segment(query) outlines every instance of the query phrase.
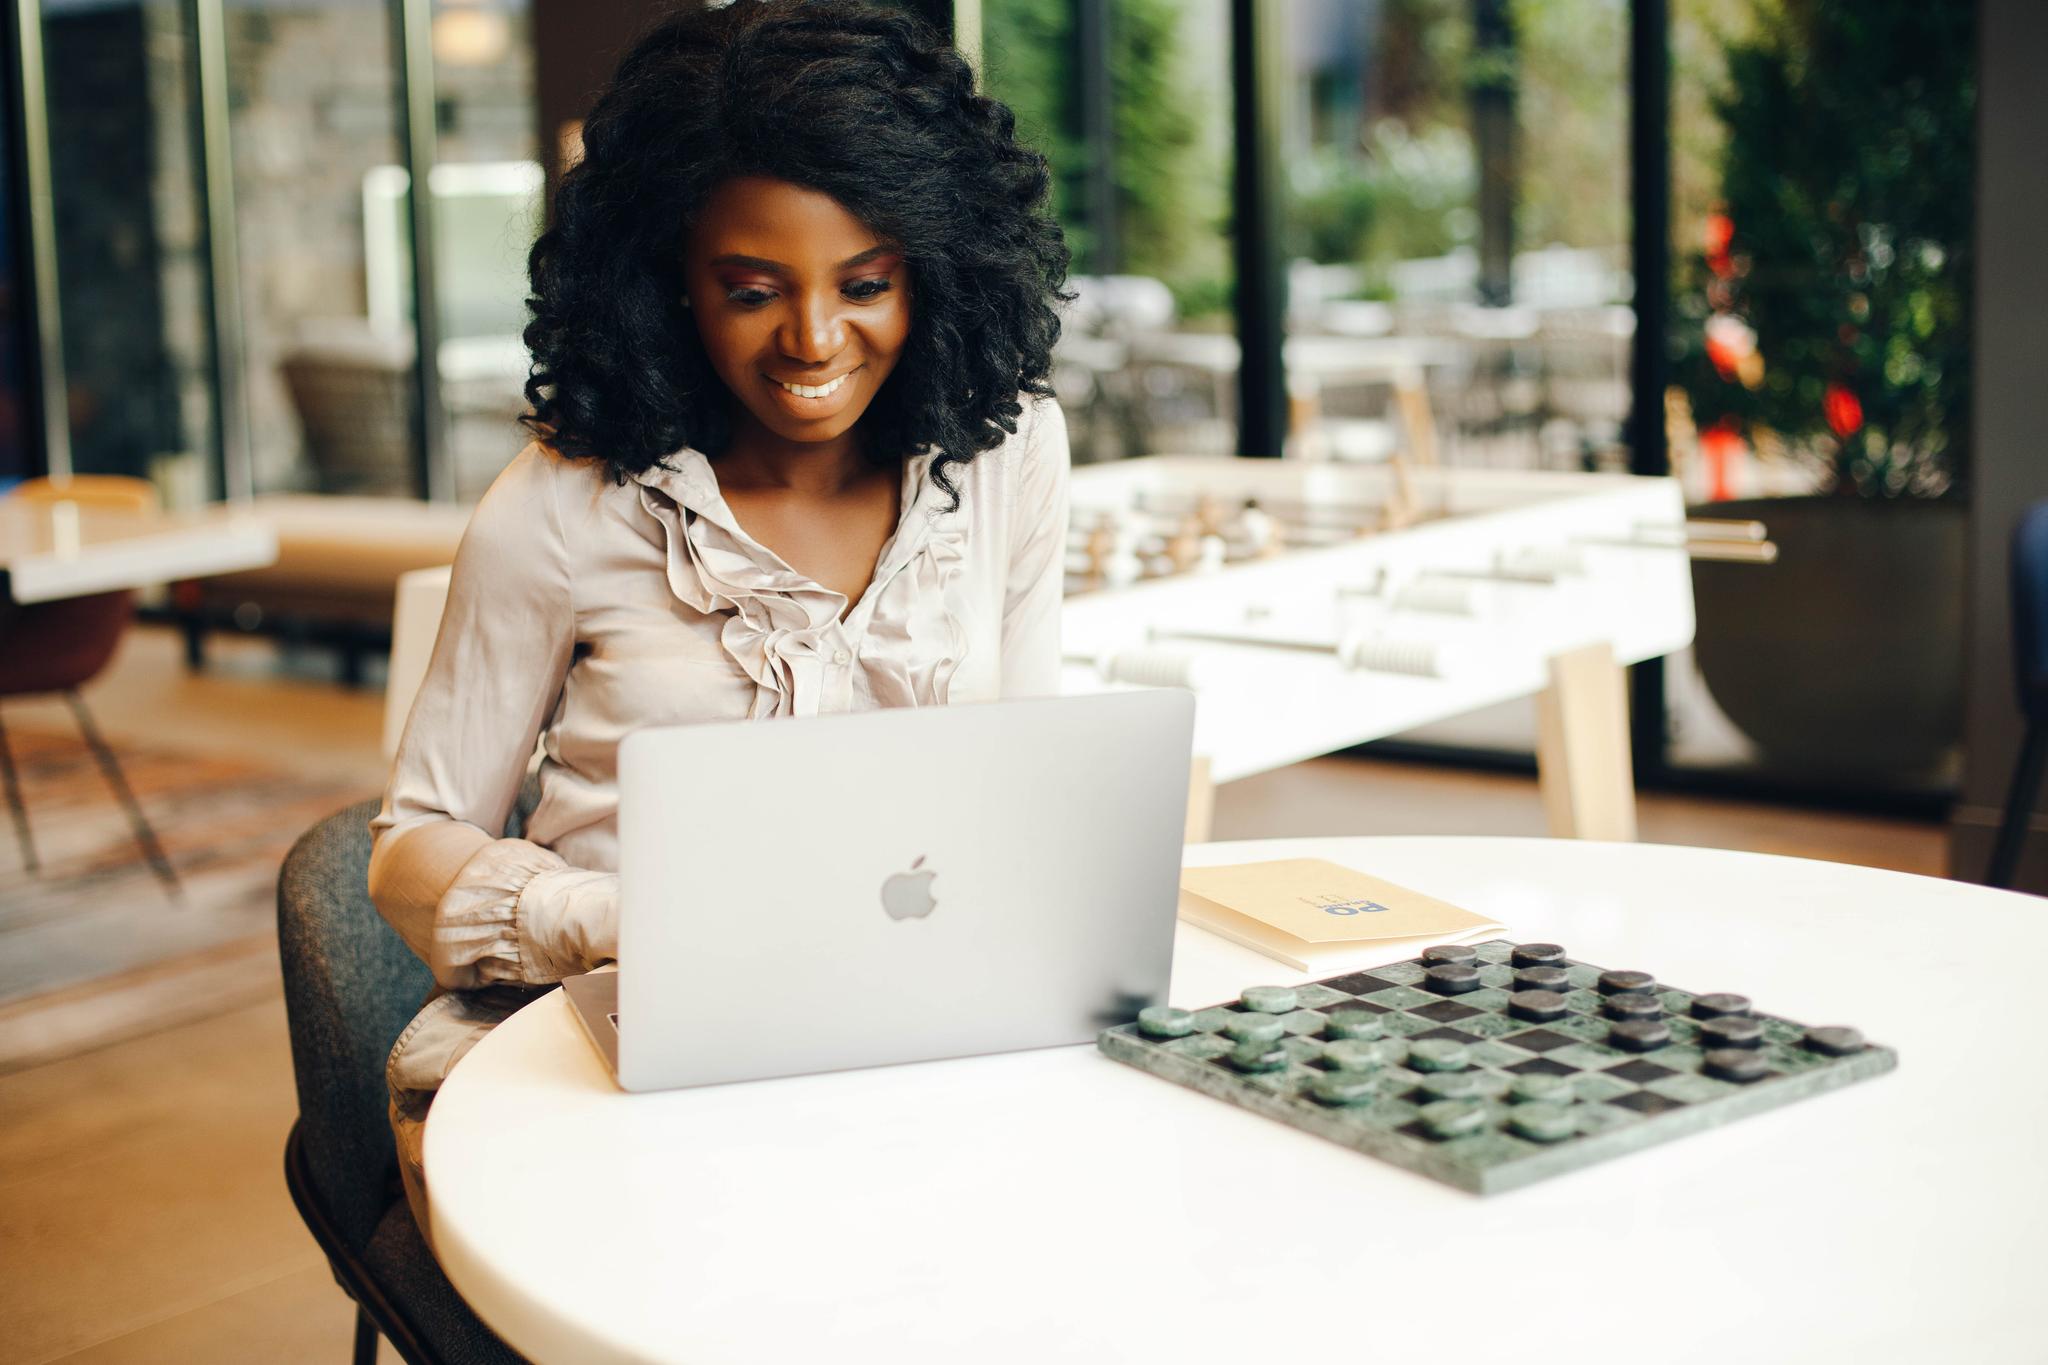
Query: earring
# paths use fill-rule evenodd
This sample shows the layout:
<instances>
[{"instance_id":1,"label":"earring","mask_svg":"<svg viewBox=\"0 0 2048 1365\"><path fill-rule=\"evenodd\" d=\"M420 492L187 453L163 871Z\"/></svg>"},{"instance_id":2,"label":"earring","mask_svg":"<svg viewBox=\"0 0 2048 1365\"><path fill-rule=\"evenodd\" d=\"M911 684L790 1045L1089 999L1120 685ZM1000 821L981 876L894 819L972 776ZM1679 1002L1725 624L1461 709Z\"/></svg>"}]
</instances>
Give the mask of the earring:
<instances>
[{"instance_id":1,"label":"earring","mask_svg":"<svg viewBox=\"0 0 2048 1365\"><path fill-rule=\"evenodd\" d=\"M686 310L691 307L691 300L687 294L680 298L680 306Z\"/></svg>"}]
</instances>

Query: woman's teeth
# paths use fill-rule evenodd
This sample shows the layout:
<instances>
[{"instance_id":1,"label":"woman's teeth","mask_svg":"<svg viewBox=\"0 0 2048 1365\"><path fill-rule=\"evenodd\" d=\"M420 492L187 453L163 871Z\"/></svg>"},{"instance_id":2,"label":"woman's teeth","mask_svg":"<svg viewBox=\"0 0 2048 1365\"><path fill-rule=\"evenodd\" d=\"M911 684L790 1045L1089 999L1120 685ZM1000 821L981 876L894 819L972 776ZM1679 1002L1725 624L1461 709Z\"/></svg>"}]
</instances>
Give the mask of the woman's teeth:
<instances>
[{"instance_id":1,"label":"woman's teeth","mask_svg":"<svg viewBox=\"0 0 2048 1365\"><path fill-rule=\"evenodd\" d=\"M793 384L777 381L783 388L796 395L813 398L829 396L838 390L850 376L852 372L848 372L827 384L820 386Z\"/></svg>"}]
</instances>

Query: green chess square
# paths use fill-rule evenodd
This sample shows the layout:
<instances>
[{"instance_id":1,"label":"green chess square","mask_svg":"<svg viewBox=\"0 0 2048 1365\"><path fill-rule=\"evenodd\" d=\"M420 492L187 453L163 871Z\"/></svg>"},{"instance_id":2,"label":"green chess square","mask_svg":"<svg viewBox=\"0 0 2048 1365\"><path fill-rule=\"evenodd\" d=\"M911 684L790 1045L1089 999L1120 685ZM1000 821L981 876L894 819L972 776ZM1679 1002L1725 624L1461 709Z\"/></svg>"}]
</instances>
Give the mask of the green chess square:
<instances>
[{"instance_id":1,"label":"green chess square","mask_svg":"<svg viewBox=\"0 0 2048 1365\"><path fill-rule=\"evenodd\" d=\"M1488 1039L1470 1046L1469 1053L1473 1061L1483 1067L1503 1070L1528 1060L1536 1054L1510 1044Z\"/></svg>"},{"instance_id":2,"label":"green chess square","mask_svg":"<svg viewBox=\"0 0 2048 1365\"><path fill-rule=\"evenodd\" d=\"M1426 975L1426 969L1417 962L1405 961L1384 967L1370 969L1369 974L1377 978L1398 984L1407 984L1411 985L1424 979Z\"/></svg>"},{"instance_id":3,"label":"green chess square","mask_svg":"<svg viewBox=\"0 0 2048 1365\"><path fill-rule=\"evenodd\" d=\"M1202 1032L1212 1033L1221 1029L1237 1012L1220 1005L1201 1009L1194 1013L1193 1020L1195 1027Z\"/></svg>"},{"instance_id":4,"label":"green chess square","mask_svg":"<svg viewBox=\"0 0 2048 1365\"><path fill-rule=\"evenodd\" d=\"M1380 1016L1385 1033L1391 1037L1409 1037L1440 1026L1432 1021L1407 1013L1396 1011Z\"/></svg>"},{"instance_id":5,"label":"green chess square","mask_svg":"<svg viewBox=\"0 0 2048 1365\"><path fill-rule=\"evenodd\" d=\"M1283 1069L1269 1072L1243 1074L1243 1080L1254 1088L1276 1094L1292 1096L1300 1094L1318 1077L1324 1073L1314 1068L1298 1065L1291 1065Z\"/></svg>"},{"instance_id":6,"label":"green chess square","mask_svg":"<svg viewBox=\"0 0 2048 1365\"><path fill-rule=\"evenodd\" d=\"M1763 1029L1763 1036L1766 1043L1797 1045L1803 1038L1806 1031L1803 1026L1784 1019L1760 1014L1757 1018Z\"/></svg>"},{"instance_id":7,"label":"green chess square","mask_svg":"<svg viewBox=\"0 0 2048 1365\"><path fill-rule=\"evenodd\" d=\"M1737 1086L1700 1074L1682 1073L1677 1075L1653 1081L1643 1088L1664 1097L1690 1104L1706 1102L1731 1092Z\"/></svg>"},{"instance_id":8,"label":"green chess square","mask_svg":"<svg viewBox=\"0 0 2048 1365\"><path fill-rule=\"evenodd\" d=\"M1604 998L1595 991L1588 989L1574 989L1566 993L1564 998L1566 1009L1576 1014L1596 1017L1601 1011Z\"/></svg>"},{"instance_id":9,"label":"green chess square","mask_svg":"<svg viewBox=\"0 0 2048 1365\"><path fill-rule=\"evenodd\" d=\"M1195 1033L1160 1045L1163 1051L1197 1061L1206 1061L1227 1054L1232 1048L1232 1044L1226 1039L1210 1033Z\"/></svg>"},{"instance_id":10,"label":"green chess square","mask_svg":"<svg viewBox=\"0 0 2048 1365\"><path fill-rule=\"evenodd\" d=\"M1478 976L1483 986L1495 989L1506 989L1512 986L1514 975L1513 969L1503 964L1490 963L1478 969Z\"/></svg>"},{"instance_id":11,"label":"green chess square","mask_svg":"<svg viewBox=\"0 0 2048 1365\"><path fill-rule=\"evenodd\" d=\"M1572 1078L1571 1084L1574 1094L1583 1103L1598 1103L1616 1098L1637 1088L1614 1077L1596 1071L1582 1073Z\"/></svg>"},{"instance_id":12,"label":"green chess square","mask_svg":"<svg viewBox=\"0 0 2048 1365\"><path fill-rule=\"evenodd\" d=\"M1697 1073L1703 1068L1703 1052L1698 1048L1690 1045L1674 1044L1643 1055L1649 1060L1673 1070Z\"/></svg>"},{"instance_id":13,"label":"green chess square","mask_svg":"<svg viewBox=\"0 0 2048 1365\"><path fill-rule=\"evenodd\" d=\"M1361 998L1390 1009L1403 1009L1432 1003L1441 997L1406 985L1397 986L1376 992Z\"/></svg>"},{"instance_id":14,"label":"green chess square","mask_svg":"<svg viewBox=\"0 0 2048 1365\"><path fill-rule=\"evenodd\" d=\"M1573 1107L1580 1133L1584 1136L1595 1136L1642 1122L1643 1116L1609 1103L1581 1104Z\"/></svg>"},{"instance_id":15,"label":"green chess square","mask_svg":"<svg viewBox=\"0 0 2048 1365\"><path fill-rule=\"evenodd\" d=\"M1492 987L1483 988L1448 998L1468 1007L1486 1011L1498 1011L1505 1010L1510 995L1508 991Z\"/></svg>"},{"instance_id":16,"label":"green chess square","mask_svg":"<svg viewBox=\"0 0 2048 1365\"><path fill-rule=\"evenodd\" d=\"M1690 1044L1697 1040L1699 1033L1699 1026L1697 1022L1688 1018L1674 1017L1665 1020L1675 1043Z\"/></svg>"},{"instance_id":17,"label":"green chess square","mask_svg":"<svg viewBox=\"0 0 2048 1365\"><path fill-rule=\"evenodd\" d=\"M1598 1017L1586 1015L1569 1015L1541 1026L1586 1043L1597 1043L1605 1040L1611 1028L1611 1021Z\"/></svg>"},{"instance_id":18,"label":"green chess square","mask_svg":"<svg viewBox=\"0 0 2048 1365\"><path fill-rule=\"evenodd\" d=\"M1575 989L1591 989L1595 987L1602 972L1600 968L1588 964L1574 963L1566 968L1568 985Z\"/></svg>"},{"instance_id":19,"label":"green chess square","mask_svg":"<svg viewBox=\"0 0 2048 1365\"><path fill-rule=\"evenodd\" d=\"M1515 945L1505 940L1490 940L1474 946L1475 953L1480 961L1491 964L1504 964L1510 961Z\"/></svg>"},{"instance_id":20,"label":"green chess square","mask_svg":"<svg viewBox=\"0 0 2048 1365\"><path fill-rule=\"evenodd\" d=\"M1391 1131L1413 1121L1419 1112L1418 1106L1395 1096L1402 1092L1390 1091L1387 1096L1364 1105L1349 1107L1344 1111L1346 1117L1376 1129Z\"/></svg>"},{"instance_id":21,"label":"green chess square","mask_svg":"<svg viewBox=\"0 0 2048 1365\"><path fill-rule=\"evenodd\" d=\"M1298 1009L1292 1012L1279 1016L1281 1024L1289 1035L1306 1035L1319 1031L1327 1021L1327 1016L1312 1009Z\"/></svg>"},{"instance_id":22,"label":"green chess square","mask_svg":"<svg viewBox=\"0 0 2048 1365\"><path fill-rule=\"evenodd\" d=\"M1292 1064L1303 1065L1320 1059L1323 1052L1323 1045L1314 1039L1299 1035L1288 1035L1281 1040L1280 1045Z\"/></svg>"},{"instance_id":23,"label":"green chess square","mask_svg":"<svg viewBox=\"0 0 2048 1365\"><path fill-rule=\"evenodd\" d=\"M1554 1050L1546 1054L1548 1058L1561 1064L1585 1070L1602 1070L1609 1066L1632 1059L1633 1055L1610 1047L1592 1043L1578 1043L1567 1047Z\"/></svg>"},{"instance_id":24,"label":"green chess square","mask_svg":"<svg viewBox=\"0 0 2048 1365\"><path fill-rule=\"evenodd\" d=\"M1525 1022L1497 1013L1488 1013L1456 1021L1454 1027L1483 1039L1494 1039L1529 1028Z\"/></svg>"},{"instance_id":25,"label":"green chess square","mask_svg":"<svg viewBox=\"0 0 2048 1365\"><path fill-rule=\"evenodd\" d=\"M1296 988L1297 1007L1302 1009L1319 1010L1354 998L1348 994L1320 984L1312 984Z\"/></svg>"},{"instance_id":26,"label":"green chess square","mask_svg":"<svg viewBox=\"0 0 2048 1365\"><path fill-rule=\"evenodd\" d=\"M1786 1074L1796 1074L1825 1066L1830 1059L1802 1046L1768 1045L1763 1049L1764 1056L1774 1070Z\"/></svg>"},{"instance_id":27,"label":"green chess square","mask_svg":"<svg viewBox=\"0 0 2048 1365\"><path fill-rule=\"evenodd\" d=\"M1688 1015L1694 997L1686 992L1668 988L1660 990L1659 997L1667 1013L1680 1018Z\"/></svg>"}]
</instances>

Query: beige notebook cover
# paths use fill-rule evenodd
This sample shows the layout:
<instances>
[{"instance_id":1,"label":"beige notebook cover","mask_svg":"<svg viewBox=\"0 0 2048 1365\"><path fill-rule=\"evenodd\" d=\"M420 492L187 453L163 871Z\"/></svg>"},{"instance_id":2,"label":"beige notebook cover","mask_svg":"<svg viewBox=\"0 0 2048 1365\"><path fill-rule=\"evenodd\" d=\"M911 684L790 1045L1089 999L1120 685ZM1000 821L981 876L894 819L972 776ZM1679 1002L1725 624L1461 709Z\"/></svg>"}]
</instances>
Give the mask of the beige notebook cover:
<instances>
[{"instance_id":1,"label":"beige notebook cover","mask_svg":"<svg viewBox=\"0 0 2048 1365\"><path fill-rule=\"evenodd\" d=\"M1501 932L1501 925L1440 900L1338 864L1318 859L1291 859L1256 863L1183 869L1178 913L1185 920L1307 972L1350 956L1363 944L1394 946L1460 942Z\"/></svg>"}]
</instances>

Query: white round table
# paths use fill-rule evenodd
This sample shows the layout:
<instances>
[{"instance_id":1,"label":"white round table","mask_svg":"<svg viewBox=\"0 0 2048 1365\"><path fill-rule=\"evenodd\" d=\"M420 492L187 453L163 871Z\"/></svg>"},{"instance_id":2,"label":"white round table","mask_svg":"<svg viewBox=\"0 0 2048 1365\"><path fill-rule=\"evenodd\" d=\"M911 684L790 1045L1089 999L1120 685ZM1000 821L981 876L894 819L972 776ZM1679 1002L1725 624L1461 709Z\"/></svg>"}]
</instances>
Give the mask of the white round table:
<instances>
[{"instance_id":1,"label":"white round table","mask_svg":"<svg viewBox=\"0 0 2048 1365\"><path fill-rule=\"evenodd\" d=\"M1190 864L1325 856L1491 915L1517 940L1549 940L1604 966L1642 968L1686 990L1735 990L1794 1020L1853 1024L1901 1053L1897 1072L1490 1199L1469 1195L1119 1064L1084 1046L645 1095L620 1093L555 991L519 1012L474 1048L441 1091L425 1134L435 1245L454 1284L505 1339L540 1362L1203 1362L1472 1359L1520 1349L1568 1360L2000 1361L2048 1359L2048 1332L2038 1315L2048 1230L2048 1096L2039 976L2048 958L2048 902L1967 885L1813 861L1673 847L1475 838L1353 838L1196 845ZM1304 980L1276 963L1183 924L1175 953L1174 1003L1214 1004L1250 984Z\"/></svg>"}]
</instances>

